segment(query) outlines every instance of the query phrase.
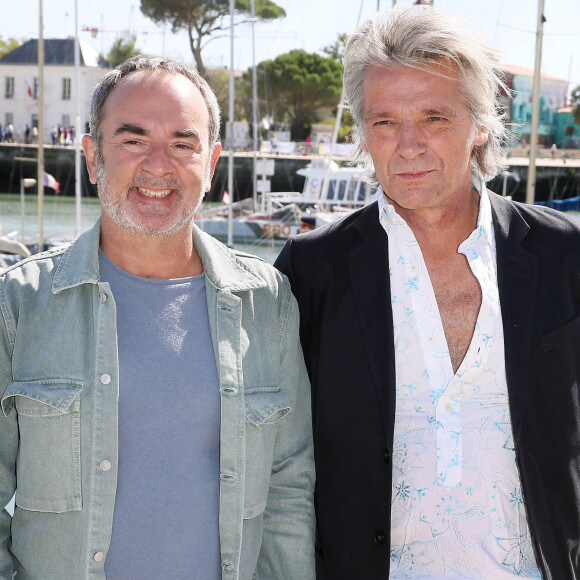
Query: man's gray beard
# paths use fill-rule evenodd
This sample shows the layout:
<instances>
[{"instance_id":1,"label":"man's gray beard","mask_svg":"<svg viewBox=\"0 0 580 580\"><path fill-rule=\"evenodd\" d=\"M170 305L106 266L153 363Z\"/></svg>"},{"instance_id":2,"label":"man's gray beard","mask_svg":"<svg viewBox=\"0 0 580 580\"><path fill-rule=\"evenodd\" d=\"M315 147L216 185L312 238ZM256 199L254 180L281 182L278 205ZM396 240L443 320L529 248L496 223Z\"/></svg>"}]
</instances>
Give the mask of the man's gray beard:
<instances>
[{"instance_id":1,"label":"man's gray beard","mask_svg":"<svg viewBox=\"0 0 580 580\"><path fill-rule=\"evenodd\" d=\"M140 223L136 223L111 200L115 193L107 181L107 173L101 158L97 163L97 189L103 211L113 220L113 222L127 231L134 234L142 234L155 237L169 237L175 234L181 230L188 224L192 222L194 217L201 205L205 194L207 182L210 179L207 171L205 176L199 200L194 209L188 214L180 216L175 223L171 225L168 229L162 230L151 229ZM150 180L147 184L147 179L141 178L138 180L139 186L148 186L174 189L178 191L179 195L183 195L183 186L174 180ZM127 191L134 186L135 179L128 187Z\"/></svg>"}]
</instances>

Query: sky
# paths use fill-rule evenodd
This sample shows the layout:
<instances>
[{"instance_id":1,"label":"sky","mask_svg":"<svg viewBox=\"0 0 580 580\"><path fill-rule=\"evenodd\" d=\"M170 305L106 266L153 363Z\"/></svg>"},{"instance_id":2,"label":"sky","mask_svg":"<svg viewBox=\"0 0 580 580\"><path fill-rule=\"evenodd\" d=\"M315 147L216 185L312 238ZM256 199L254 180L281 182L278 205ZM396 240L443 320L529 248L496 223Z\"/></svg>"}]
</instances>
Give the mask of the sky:
<instances>
[{"instance_id":1,"label":"sky","mask_svg":"<svg viewBox=\"0 0 580 580\"><path fill-rule=\"evenodd\" d=\"M286 10L287 18L255 24L255 41L256 63L297 48L315 53L335 41L340 33L351 33L377 10L391 8L394 0L275 0ZM140 12L140 0L77 0L78 10L77 19L80 37L106 54L117 37L128 30L137 36L136 46L143 52L169 55L187 61L193 61L186 30L172 35L170 28L157 26ZM539 0L433 0L437 7L457 14L470 26L479 31L499 47L501 63L534 68ZM570 81L570 89L580 84L580 0L544 0L545 23L542 50L542 73ZM4 40L10 37L22 38L38 38L39 0L0 0L0 35ZM44 38L62 38L75 35L75 0L43 0ZM250 23L236 26L234 45L234 68L244 70L252 65L252 37ZM230 63L230 48L229 31L223 37L213 39L203 51L204 62L210 67L228 67ZM100 31L94 39L90 32L82 31L82 27L96 28ZM395 0L398 6L410 6L414 0Z\"/></svg>"}]
</instances>

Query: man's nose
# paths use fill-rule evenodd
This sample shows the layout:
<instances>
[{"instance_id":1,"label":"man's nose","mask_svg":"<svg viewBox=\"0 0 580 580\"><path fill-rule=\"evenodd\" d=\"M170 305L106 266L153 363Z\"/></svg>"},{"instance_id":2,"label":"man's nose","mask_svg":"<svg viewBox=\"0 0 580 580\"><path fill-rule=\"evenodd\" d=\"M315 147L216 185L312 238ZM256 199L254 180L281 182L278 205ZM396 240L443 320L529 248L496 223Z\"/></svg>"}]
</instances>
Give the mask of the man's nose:
<instances>
[{"instance_id":1,"label":"man's nose","mask_svg":"<svg viewBox=\"0 0 580 580\"><path fill-rule=\"evenodd\" d=\"M425 151L426 147L423 133L420 127L415 123L411 121L403 121L400 128L399 138L397 150L398 153L405 158L412 159Z\"/></svg>"},{"instance_id":2,"label":"man's nose","mask_svg":"<svg viewBox=\"0 0 580 580\"><path fill-rule=\"evenodd\" d=\"M160 176L172 172L172 165L170 157L166 148L162 143L151 144L151 145L143 160L142 165L142 169L153 175Z\"/></svg>"}]
</instances>

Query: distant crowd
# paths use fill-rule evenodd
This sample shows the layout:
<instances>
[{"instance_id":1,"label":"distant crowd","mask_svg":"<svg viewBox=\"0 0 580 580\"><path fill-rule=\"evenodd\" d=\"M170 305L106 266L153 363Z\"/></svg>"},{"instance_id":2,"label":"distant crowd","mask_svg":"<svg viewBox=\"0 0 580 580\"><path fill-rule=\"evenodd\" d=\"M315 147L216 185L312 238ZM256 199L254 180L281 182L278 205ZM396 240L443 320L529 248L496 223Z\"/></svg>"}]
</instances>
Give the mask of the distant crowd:
<instances>
[{"instance_id":1,"label":"distant crowd","mask_svg":"<svg viewBox=\"0 0 580 580\"><path fill-rule=\"evenodd\" d=\"M34 124L31 128L27 123L21 131L16 131L12 123L4 125L0 124L0 142L16 143L33 144L38 143L38 128ZM51 142L52 145L61 145L65 146L74 144L74 127L67 127L59 124L53 125L50 132Z\"/></svg>"}]
</instances>

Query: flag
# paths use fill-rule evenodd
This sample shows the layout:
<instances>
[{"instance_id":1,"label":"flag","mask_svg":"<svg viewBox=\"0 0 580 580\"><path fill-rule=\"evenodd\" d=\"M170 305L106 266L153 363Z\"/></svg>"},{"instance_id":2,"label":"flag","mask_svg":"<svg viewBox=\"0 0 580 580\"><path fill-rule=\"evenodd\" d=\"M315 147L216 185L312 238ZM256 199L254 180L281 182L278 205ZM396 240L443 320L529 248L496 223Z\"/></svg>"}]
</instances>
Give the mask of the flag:
<instances>
[{"instance_id":1,"label":"flag","mask_svg":"<svg viewBox=\"0 0 580 580\"><path fill-rule=\"evenodd\" d=\"M226 191L225 190L222 199L222 203L225 204L229 204L230 202L230 196L228 192Z\"/></svg>"},{"instance_id":2,"label":"flag","mask_svg":"<svg viewBox=\"0 0 580 580\"><path fill-rule=\"evenodd\" d=\"M25 81L27 88L27 92L28 96L32 98L33 94L32 95L32 90L30 86L27 81Z\"/></svg>"},{"instance_id":3,"label":"flag","mask_svg":"<svg viewBox=\"0 0 580 580\"><path fill-rule=\"evenodd\" d=\"M60 185L53 176L45 172L43 174L43 186L53 188L55 192L57 194L61 193L60 192Z\"/></svg>"}]
</instances>

